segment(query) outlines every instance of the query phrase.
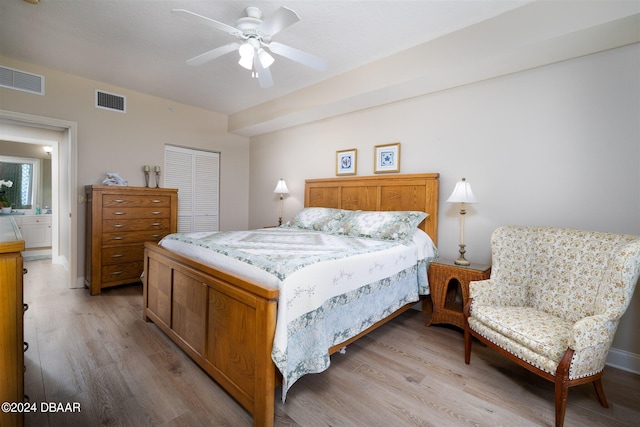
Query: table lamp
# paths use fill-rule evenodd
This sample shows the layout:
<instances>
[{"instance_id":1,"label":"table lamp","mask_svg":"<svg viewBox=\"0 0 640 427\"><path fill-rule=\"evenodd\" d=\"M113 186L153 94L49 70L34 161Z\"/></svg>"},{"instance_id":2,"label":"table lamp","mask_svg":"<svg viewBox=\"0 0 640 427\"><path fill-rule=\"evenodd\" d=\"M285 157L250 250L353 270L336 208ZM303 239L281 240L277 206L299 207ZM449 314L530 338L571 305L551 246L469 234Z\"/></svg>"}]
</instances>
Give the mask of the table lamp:
<instances>
[{"instance_id":1,"label":"table lamp","mask_svg":"<svg viewBox=\"0 0 640 427\"><path fill-rule=\"evenodd\" d=\"M283 200L284 194L289 194L289 191L284 180L280 179L277 183L277 184L273 192L279 194L280 196L279 224L278 225L282 225L283 207Z\"/></svg>"},{"instance_id":2,"label":"table lamp","mask_svg":"<svg viewBox=\"0 0 640 427\"><path fill-rule=\"evenodd\" d=\"M464 255L466 251L464 241L464 220L466 212L465 203L471 204L472 203L477 203L477 200L473 194L469 182L468 183L464 177L461 181L457 182L454 189L447 202L452 203L460 203L460 232L459 257L453 262L457 265L466 266L470 265L470 262L466 260Z\"/></svg>"}]
</instances>

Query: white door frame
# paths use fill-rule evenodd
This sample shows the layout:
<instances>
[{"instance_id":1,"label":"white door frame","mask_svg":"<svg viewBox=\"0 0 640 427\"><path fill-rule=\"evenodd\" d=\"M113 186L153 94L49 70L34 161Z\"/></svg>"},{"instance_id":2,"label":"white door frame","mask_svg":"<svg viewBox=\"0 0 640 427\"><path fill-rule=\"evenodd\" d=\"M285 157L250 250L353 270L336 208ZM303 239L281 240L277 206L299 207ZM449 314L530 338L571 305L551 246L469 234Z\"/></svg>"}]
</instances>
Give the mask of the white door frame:
<instances>
[{"instance_id":1,"label":"white door frame","mask_svg":"<svg viewBox=\"0 0 640 427\"><path fill-rule=\"evenodd\" d=\"M30 127L53 127L62 131L63 137L52 154L52 193L57 195L56 200L52 200L53 211L52 218L52 263L62 264L69 273L69 288L84 287L83 278L78 275L77 255L78 247L78 206L76 202L77 182L77 123L63 120L8 111L0 109L0 118L11 121L18 125Z\"/></svg>"}]
</instances>

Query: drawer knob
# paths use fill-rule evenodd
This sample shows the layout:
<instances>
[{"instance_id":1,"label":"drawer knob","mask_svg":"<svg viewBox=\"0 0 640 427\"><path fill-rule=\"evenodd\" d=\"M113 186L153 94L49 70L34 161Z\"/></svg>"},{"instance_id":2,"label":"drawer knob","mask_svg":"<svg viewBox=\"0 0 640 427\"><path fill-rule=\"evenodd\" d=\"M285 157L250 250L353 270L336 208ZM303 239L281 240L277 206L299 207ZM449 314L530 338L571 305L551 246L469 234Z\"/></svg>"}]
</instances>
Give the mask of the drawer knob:
<instances>
[{"instance_id":1,"label":"drawer knob","mask_svg":"<svg viewBox=\"0 0 640 427\"><path fill-rule=\"evenodd\" d=\"M161 223L157 222L150 225L154 226L159 226L163 224Z\"/></svg>"},{"instance_id":2,"label":"drawer knob","mask_svg":"<svg viewBox=\"0 0 640 427\"><path fill-rule=\"evenodd\" d=\"M114 271L116 272L112 272L109 274L114 275L119 275L124 273L124 271Z\"/></svg>"},{"instance_id":3,"label":"drawer knob","mask_svg":"<svg viewBox=\"0 0 640 427\"><path fill-rule=\"evenodd\" d=\"M157 238L161 237L163 235L159 234L153 234L152 237Z\"/></svg>"},{"instance_id":4,"label":"drawer knob","mask_svg":"<svg viewBox=\"0 0 640 427\"><path fill-rule=\"evenodd\" d=\"M153 203L161 203L162 201L163 200L159 200L156 199L151 201Z\"/></svg>"},{"instance_id":5,"label":"drawer knob","mask_svg":"<svg viewBox=\"0 0 640 427\"><path fill-rule=\"evenodd\" d=\"M116 200L112 200L116 203L122 203L126 201L123 199L114 199Z\"/></svg>"},{"instance_id":6,"label":"drawer knob","mask_svg":"<svg viewBox=\"0 0 640 427\"><path fill-rule=\"evenodd\" d=\"M121 228L125 225L121 224L117 224L112 227L116 228Z\"/></svg>"},{"instance_id":7,"label":"drawer knob","mask_svg":"<svg viewBox=\"0 0 640 427\"><path fill-rule=\"evenodd\" d=\"M122 240L125 238L123 237L113 237L112 240Z\"/></svg>"},{"instance_id":8,"label":"drawer knob","mask_svg":"<svg viewBox=\"0 0 640 427\"><path fill-rule=\"evenodd\" d=\"M127 213L125 212L118 211L113 213L115 215L124 215Z\"/></svg>"},{"instance_id":9,"label":"drawer knob","mask_svg":"<svg viewBox=\"0 0 640 427\"><path fill-rule=\"evenodd\" d=\"M110 256L112 257L110 258L119 258L124 256L124 254L115 254Z\"/></svg>"},{"instance_id":10,"label":"drawer knob","mask_svg":"<svg viewBox=\"0 0 640 427\"><path fill-rule=\"evenodd\" d=\"M154 215L158 215L163 213L160 211L155 211L151 213Z\"/></svg>"}]
</instances>

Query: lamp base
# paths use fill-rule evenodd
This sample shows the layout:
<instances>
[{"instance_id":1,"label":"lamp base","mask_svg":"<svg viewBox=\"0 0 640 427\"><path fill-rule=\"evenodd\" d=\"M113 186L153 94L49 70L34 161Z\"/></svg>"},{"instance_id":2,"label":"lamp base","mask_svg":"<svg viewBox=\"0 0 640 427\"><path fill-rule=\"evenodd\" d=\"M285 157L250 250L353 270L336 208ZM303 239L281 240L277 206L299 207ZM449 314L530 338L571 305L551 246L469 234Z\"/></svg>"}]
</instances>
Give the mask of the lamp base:
<instances>
[{"instance_id":1,"label":"lamp base","mask_svg":"<svg viewBox=\"0 0 640 427\"><path fill-rule=\"evenodd\" d=\"M459 250L460 256L453 262L457 265L466 266L470 266L470 261L466 260L464 255L466 252L465 246L467 246L463 244L459 244L460 248Z\"/></svg>"}]
</instances>

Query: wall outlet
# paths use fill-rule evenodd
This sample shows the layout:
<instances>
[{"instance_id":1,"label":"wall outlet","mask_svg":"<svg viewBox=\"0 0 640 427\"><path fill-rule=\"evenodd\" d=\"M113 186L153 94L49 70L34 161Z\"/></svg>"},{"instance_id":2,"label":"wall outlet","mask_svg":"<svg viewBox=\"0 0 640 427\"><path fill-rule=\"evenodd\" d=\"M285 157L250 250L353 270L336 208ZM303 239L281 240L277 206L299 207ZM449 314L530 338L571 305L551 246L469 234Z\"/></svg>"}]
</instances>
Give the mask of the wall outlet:
<instances>
[{"instance_id":1,"label":"wall outlet","mask_svg":"<svg viewBox=\"0 0 640 427\"><path fill-rule=\"evenodd\" d=\"M85 203L86 199L86 198L85 194L79 194L78 197L78 203L81 204Z\"/></svg>"}]
</instances>

